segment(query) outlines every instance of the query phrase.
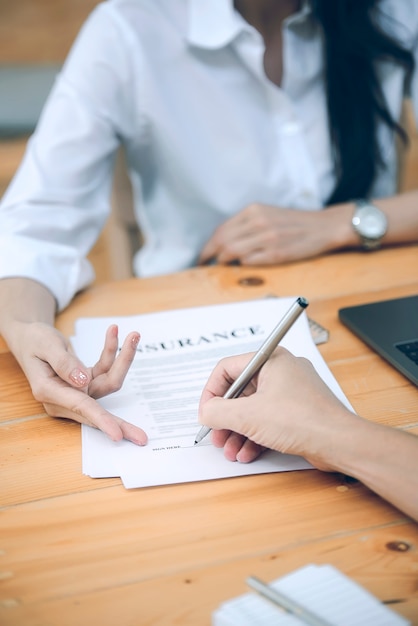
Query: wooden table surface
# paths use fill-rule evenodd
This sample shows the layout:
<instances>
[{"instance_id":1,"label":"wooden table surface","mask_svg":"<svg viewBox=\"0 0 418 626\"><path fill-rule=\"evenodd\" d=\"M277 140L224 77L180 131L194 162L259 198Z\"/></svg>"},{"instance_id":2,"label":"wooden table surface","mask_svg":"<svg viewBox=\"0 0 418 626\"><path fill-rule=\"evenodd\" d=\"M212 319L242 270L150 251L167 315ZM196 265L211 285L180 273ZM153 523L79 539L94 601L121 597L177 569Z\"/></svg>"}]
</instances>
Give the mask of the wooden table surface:
<instances>
[{"instance_id":1,"label":"wooden table surface","mask_svg":"<svg viewBox=\"0 0 418 626\"><path fill-rule=\"evenodd\" d=\"M21 370L0 338L1 513L0 518L0 623L4 626L132 626L153 625L209 626L212 611L224 600L246 592L245 579L250 573L270 581L308 563L332 563L412 622L418 625L418 526L359 483L342 475L309 470L125 491L119 479L92 479L81 474L80 426L72 422L48 417L33 396ZM418 293L418 245L369 253L348 252L276 268L209 267L151 279L123 281L94 287L78 296L56 322L59 328L71 336L74 320L80 316L119 315L264 297L268 294L307 297L310 301L309 315L330 330L330 340L319 349L355 409L367 418L418 433L418 389L338 323L339 307L375 300Z\"/></svg>"}]
</instances>

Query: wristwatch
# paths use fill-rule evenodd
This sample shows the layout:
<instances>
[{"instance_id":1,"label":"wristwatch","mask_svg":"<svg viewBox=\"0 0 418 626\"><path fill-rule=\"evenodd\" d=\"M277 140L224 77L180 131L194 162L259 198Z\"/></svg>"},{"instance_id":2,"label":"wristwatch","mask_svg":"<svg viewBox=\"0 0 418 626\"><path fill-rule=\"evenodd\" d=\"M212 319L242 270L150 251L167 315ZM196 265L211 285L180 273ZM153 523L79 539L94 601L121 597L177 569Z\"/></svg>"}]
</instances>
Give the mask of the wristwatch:
<instances>
[{"instance_id":1,"label":"wristwatch","mask_svg":"<svg viewBox=\"0 0 418 626\"><path fill-rule=\"evenodd\" d=\"M362 199L355 201L356 208L352 220L352 225L357 235L359 236L362 247L366 250L374 250L379 248L383 237L387 231L387 218L384 212L380 209L366 200Z\"/></svg>"}]
</instances>

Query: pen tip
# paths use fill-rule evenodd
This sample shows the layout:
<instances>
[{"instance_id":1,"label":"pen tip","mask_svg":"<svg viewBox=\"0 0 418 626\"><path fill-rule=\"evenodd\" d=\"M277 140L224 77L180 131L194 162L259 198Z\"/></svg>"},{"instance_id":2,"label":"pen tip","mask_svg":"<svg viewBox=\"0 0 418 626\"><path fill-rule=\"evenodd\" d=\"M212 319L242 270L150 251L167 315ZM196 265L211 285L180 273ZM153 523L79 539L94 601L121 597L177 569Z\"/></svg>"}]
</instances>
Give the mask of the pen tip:
<instances>
[{"instance_id":1,"label":"pen tip","mask_svg":"<svg viewBox=\"0 0 418 626\"><path fill-rule=\"evenodd\" d=\"M195 445L199 443L196 439L194 442L194 446Z\"/></svg>"}]
</instances>

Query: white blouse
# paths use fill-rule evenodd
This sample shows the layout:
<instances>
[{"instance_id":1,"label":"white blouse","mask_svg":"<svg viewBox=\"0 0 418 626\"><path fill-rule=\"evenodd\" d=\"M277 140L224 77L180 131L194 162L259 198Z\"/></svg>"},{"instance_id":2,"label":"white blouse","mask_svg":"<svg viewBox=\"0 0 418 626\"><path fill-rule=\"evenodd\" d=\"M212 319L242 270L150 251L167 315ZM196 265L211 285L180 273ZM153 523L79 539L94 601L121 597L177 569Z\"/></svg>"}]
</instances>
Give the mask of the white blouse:
<instances>
[{"instance_id":1,"label":"white blouse","mask_svg":"<svg viewBox=\"0 0 418 626\"><path fill-rule=\"evenodd\" d=\"M216 226L252 202L309 210L320 209L335 186L324 93L322 47L319 29L311 19L309 5L285 21L283 32L284 71L281 89L268 80L263 69L264 44L260 35L234 10L232 0L110 0L98 5L84 25L53 88L22 163L0 205L0 277L21 276L32 278L49 287L62 310L79 290L91 283L94 273L86 258L109 214L110 194L115 152L121 143L125 148L133 187L135 213L146 241L134 261L135 274L145 277L191 267ZM414 0L384 0L381 7L396 20L396 34L417 56L418 2ZM390 195L396 190L396 155L394 141L387 129L380 127L380 140L388 167L375 181L373 197ZM387 64L382 69L383 90L392 114L398 120L401 109L404 75L400 68ZM413 79L414 101L418 119L418 72Z\"/></svg>"}]
</instances>

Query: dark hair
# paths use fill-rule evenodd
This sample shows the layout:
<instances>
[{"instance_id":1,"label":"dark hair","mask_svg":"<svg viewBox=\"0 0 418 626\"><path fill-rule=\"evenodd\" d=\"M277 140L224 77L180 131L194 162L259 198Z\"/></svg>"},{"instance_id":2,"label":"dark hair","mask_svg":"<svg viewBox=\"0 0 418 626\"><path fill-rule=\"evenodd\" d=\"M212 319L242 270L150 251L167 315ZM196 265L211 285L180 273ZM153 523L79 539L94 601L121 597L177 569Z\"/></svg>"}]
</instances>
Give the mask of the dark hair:
<instances>
[{"instance_id":1,"label":"dark hair","mask_svg":"<svg viewBox=\"0 0 418 626\"><path fill-rule=\"evenodd\" d=\"M337 182L327 204L331 204L368 196L379 167L384 165L377 139L377 122L382 121L406 142L406 133L391 115L384 97L378 77L377 68L379 62L390 61L404 67L407 82L415 69L412 53L385 32L376 19L380 4L379 0L312 0L313 14L321 25L324 37L325 73L326 91L331 139Z\"/></svg>"}]
</instances>

